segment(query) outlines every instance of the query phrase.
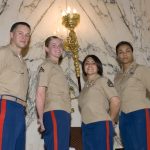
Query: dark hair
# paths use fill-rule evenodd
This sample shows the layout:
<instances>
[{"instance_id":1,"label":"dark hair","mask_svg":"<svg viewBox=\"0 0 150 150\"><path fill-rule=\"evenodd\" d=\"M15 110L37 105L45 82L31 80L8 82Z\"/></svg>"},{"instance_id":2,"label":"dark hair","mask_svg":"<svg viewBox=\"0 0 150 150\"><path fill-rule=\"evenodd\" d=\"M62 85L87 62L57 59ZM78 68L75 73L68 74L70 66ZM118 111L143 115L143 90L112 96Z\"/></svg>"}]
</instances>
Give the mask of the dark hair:
<instances>
[{"instance_id":1,"label":"dark hair","mask_svg":"<svg viewBox=\"0 0 150 150\"><path fill-rule=\"evenodd\" d=\"M12 32L16 29L18 25L22 25L26 26L30 29L31 29L30 25L28 23L24 22L18 22L14 23L11 27L10 32Z\"/></svg>"},{"instance_id":2,"label":"dark hair","mask_svg":"<svg viewBox=\"0 0 150 150\"><path fill-rule=\"evenodd\" d=\"M133 47L130 42L124 41L122 41L120 42L116 45L116 53L118 56L118 51L119 47L123 45L128 45L131 49L133 53Z\"/></svg>"},{"instance_id":3,"label":"dark hair","mask_svg":"<svg viewBox=\"0 0 150 150\"><path fill-rule=\"evenodd\" d=\"M51 42L52 39L62 39L56 36L51 36L49 37L45 40L45 47L48 47L50 42Z\"/></svg>"},{"instance_id":4,"label":"dark hair","mask_svg":"<svg viewBox=\"0 0 150 150\"><path fill-rule=\"evenodd\" d=\"M94 55L87 55L83 61L82 64L82 70L84 75L87 76L87 75L84 69L85 61L90 57L95 61L98 71L98 73L101 77L103 74L103 68L102 63L98 57Z\"/></svg>"}]
</instances>

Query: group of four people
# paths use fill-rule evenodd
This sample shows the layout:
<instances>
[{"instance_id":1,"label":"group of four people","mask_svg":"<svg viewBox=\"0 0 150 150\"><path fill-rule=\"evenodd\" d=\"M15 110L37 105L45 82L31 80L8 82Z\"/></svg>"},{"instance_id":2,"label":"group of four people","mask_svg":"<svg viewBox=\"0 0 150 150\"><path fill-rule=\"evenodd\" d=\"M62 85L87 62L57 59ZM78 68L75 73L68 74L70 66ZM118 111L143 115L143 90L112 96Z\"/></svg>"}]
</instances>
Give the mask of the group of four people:
<instances>
[{"instance_id":1,"label":"group of four people","mask_svg":"<svg viewBox=\"0 0 150 150\"><path fill-rule=\"evenodd\" d=\"M94 55L89 55L84 58L82 65L82 69L85 80L85 84L79 96L79 105L82 121L82 132L83 150L112 150L113 146L114 126L117 122L119 117L120 131L123 144L125 150L150 150L150 102L146 97L146 92L150 90L150 82L149 78L150 74L150 68L135 63L133 56L133 47L129 42L123 41L116 46L117 59L121 68L114 80L114 84L107 78L103 76L103 70L102 63L98 57ZM26 97L28 86L28 74L26 65L21 55L21 51L28 47L31 29L29 24L25 22L17 22L11 27L10 34L10 44L0 48L0 150L25 150L25 117ZM46 58L39 68L37 93L36 94L36 105L38 116L38 122L40 125L40 131L43 136L46 150L68 150L69 148L71 113L71 106L68 83L62 70L59 64L63 51L63 40L55 36L50 36L45 41L45 46Z\"/></svg>"}]
</instances>

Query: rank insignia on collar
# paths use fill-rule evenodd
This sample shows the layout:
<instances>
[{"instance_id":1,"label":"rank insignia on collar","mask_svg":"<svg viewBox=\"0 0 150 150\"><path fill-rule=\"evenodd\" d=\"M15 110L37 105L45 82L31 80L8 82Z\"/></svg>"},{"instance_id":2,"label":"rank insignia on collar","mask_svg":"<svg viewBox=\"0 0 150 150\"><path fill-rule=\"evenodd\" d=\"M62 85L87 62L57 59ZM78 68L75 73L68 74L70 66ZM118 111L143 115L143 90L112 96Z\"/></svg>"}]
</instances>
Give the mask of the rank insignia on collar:
<instances>
[{"instance_id":1,"label":"rank insignia on collar","mask_svg":"<svg viewBox=\"0 0 150 150\"><path fill-rule=\"evenodd\" d=\"M45 71L42 66L39 71L40 72L44 72Z\"/></svg>"},{"instance_id":2,"label":"rank insignia on collar","mask_svg":"<svg viewBox=\"0 0 150 150\"><path fill-rule=\"evenodd\" d=\"M109 87L114 87L113 82L112 84L111 80L108 79L107 84Z\"/></svg>"}]
</instances>

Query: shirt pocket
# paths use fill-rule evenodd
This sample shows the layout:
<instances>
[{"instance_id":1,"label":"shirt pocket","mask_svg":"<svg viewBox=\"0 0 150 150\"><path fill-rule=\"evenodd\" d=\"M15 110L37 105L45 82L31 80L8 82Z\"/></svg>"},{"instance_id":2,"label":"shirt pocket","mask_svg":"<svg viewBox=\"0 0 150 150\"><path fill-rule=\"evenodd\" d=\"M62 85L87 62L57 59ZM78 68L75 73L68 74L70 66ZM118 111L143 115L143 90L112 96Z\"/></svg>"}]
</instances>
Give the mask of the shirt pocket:
<instances>
[{"instance_id":1,"label":"shirt pocket","mask_svg":"<svg viewBox=\"0 0 150 150\"><path fill-rule=\"evenodd\" d=\"M19 67L21 66L17 67L19 66L12 66L14 67L10 67L10 70L14 73L18 74L23 75L25 74L25 70L24 67Z\"/></svg>"},{"instance_id":2,"label":"shirt pocket","mask_svg":"<svg viewBox=\"0 0 150 150\"><path fill-rule=\"evenodd\" d=\"M135 87L134 86L139 84L140 80L139 77L138 79L136 75L134 75L130 77L127 81L127 86L131 87Z\"/></svg>"}]
</instances>

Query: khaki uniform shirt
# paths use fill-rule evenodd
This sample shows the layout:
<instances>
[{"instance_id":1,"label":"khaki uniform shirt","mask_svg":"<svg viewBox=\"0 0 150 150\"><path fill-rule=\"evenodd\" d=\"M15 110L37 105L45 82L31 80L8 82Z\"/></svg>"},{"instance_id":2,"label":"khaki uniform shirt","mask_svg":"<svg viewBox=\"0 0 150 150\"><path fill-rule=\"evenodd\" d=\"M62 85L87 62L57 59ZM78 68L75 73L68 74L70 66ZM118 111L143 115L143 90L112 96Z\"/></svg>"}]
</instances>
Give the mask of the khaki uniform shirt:
<instances>
[{"instance_id":1,"label":"khaki uniform shirt","mask_svg":"<svg viewBox=\"0 0 150 150\"><path fill-rule=\"evenodd\" d=\"M80 108L82 121L86 124L94 122L107 120L111 120L109 113L109 103L111 98L118 95L112 83L109 79L97 75L94 80L93 80L90 82L86 82L84 87L80 94L79 99L79 106Z\"/></svg>"},{"instance_id":2,"label":"khaki uniform shirt","mask_svg":"<svg viewBox=\"0 0 150 150\"><path fill-rule=\"evenodd\" d=\"M145 66L139 65L134 62L134 63L131 64L127 71L123 73L122 69L116 76L115 79L115 86L120 96L121 100L121 111L125 112L126 113L132 112L137 110L146 108L150 108L150 100L149 102L146 98L146 92L147 90L150 91L150 68L149 68Z\"/></svg>"},{"instance_id":3,"label":"khaki uniform shirt","mask_svg":"<svg viewBox=\"0 0 150 150\"><path fill-rule=\"evenodd\" d=\"M50 60L51 59L47 59L41 66L39 73L39 85L37 86L41 86L46 87L46 94L45 103L44 112L50 111L53 110L62 110L66 111L70 113L71 109L71 103L69 94L69 90L66 78L61 67L57 64L52 63Z\"/></svg>"},{"instance_id":4,"label":"khaki uniform shirt","mask_svg":"<svg viewBox=\"0 0 150 150\"><path fill-rule=\"evenodd\" d=\"M26 101L26 97L28 86L28 73L26 65L22 57L18 57L16 50L10 45L6 45L8 46L1 47L0 50L0 95L9 95L17 97L25 101Z\"/></svg>"}]
</instances>

